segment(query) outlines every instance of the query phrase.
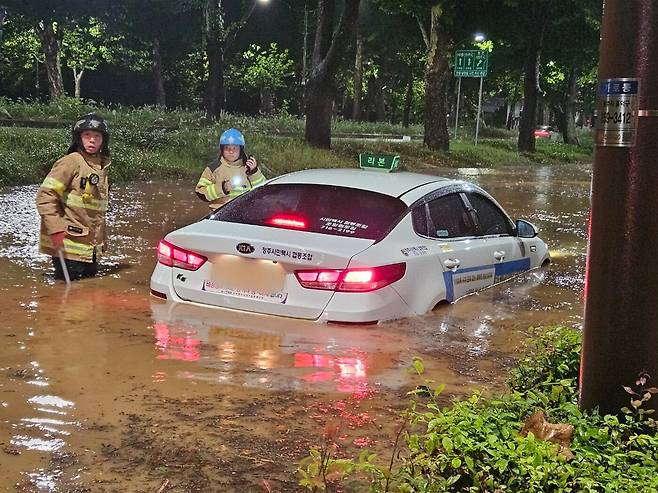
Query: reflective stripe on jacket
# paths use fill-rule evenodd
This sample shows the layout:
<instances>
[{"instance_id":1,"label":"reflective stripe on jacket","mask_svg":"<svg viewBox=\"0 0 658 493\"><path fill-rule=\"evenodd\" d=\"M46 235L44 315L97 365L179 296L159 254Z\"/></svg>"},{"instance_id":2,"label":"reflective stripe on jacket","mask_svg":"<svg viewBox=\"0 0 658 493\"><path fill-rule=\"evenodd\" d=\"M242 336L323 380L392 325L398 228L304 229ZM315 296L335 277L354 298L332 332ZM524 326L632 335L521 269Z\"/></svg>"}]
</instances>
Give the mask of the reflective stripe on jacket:
<instances>
[{"instance_id":1,"label":"reflective stripe on jacket","mask_svg":"<svg viewBox=\"0 0 658 493\"><path fill-rule=\"evenodd\" d=\"M60 232L65 232L64 247L64 255L66 259L90 262L104 250L106 237L105 220L109 197L108 172L110 161L108 157L94 156L75 152L63 157L55 163L39 189L36 201L41 220L40 251L54 257L59 253L54 249L50 235Z\"/></svg>"},{"instance_id":2,"label":"reflective stripe on jacket","mask_svg":"<svg viewBox=\"0 0 658 493\"><path fill-rule=\"evenodd\" d=\"M210 202L210 208L216 208L238 196L265 182L266 179L258 167L252 174L247 174L247 169L242 160L231 163L222 158L217 163L217 161L205 168L195 188L196 193L203 199ZM232 184L226 188L230 189L228 194L224 192L222 185L225 182Z\"/></svg>"}]
</instances>

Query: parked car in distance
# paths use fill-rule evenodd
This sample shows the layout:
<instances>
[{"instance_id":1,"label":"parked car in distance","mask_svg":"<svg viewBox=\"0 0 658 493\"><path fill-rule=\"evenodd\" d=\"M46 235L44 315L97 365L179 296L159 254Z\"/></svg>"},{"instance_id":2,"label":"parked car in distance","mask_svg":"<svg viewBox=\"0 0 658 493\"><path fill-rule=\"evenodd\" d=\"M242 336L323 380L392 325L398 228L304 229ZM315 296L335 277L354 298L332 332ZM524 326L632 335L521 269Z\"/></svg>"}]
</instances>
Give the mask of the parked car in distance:
<instances>
[{"instance_id":1,"label":"parked car in distance","mask_svg":"<svg viewBox=\"0 0 658 493\"><path fill-rule=\"evenodd\" d=\"M554 136L553 135L555 132L553 127L546 125L540 125L542 126L537 126L534 131L534 134L535 138L546 138L550 139Z\"/></svg>"},{"instance_id":2,"label":"parked car in distance","mask_svg":"<svg viewBox=\"0 0 658 493\"><path fill-rule=\"evenodd\" d=\"M157 247L157 263L150 282L151 294L168 301L328 322L367 323L424 314L441 302L449 302L549 262L548 248L531 223L521 219L514 222L488 193L470 182L414 173L350 169L311 169L279 176L224 205L200 221L167 234Z\"/></svg>"}]
</instances>

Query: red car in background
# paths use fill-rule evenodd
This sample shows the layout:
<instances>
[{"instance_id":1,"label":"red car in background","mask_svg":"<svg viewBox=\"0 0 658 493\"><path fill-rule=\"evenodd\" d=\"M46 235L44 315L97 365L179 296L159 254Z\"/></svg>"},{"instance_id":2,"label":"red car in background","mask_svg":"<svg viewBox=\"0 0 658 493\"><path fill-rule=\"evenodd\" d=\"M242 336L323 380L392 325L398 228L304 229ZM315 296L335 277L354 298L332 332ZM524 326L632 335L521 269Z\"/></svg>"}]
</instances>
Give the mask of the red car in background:
<instances>
[{"instance_id":1,"label":"red car in background","mask_svg":"<svg viewBox=\"0 0 658 493\"><path fill-rule=\"evenodd\" d=\"M554 131L553 127L547 125L543 125L541 126L537 126L534 131L534 135L536 139L542 138L546 138L551 139L554 132Z\"/></svg>"}]
</instances>

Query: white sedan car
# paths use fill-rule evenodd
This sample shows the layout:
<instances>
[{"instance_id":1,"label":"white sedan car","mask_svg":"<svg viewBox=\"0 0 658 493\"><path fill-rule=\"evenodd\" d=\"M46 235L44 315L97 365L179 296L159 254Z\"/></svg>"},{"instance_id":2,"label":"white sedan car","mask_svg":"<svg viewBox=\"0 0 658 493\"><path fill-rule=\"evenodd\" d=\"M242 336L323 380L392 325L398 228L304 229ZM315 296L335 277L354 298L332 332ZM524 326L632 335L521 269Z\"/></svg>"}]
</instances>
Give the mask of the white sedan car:
<instances>
[{"instance_id":1,"label":"white sedan car","mask_svg":"<svg viewBox=\"0 0 658 493\"><path fill-rule=\"evenodd\" d=\"M521 219L514 223L492 197L476 185L467 182L407 172L386 173L379 171L352 169L316 169L282 175L224 205L200 221L167 234L157 247L158 262L150 281L151 294L169 301L329 322L364 324L427 313L441 302L452 302L463 296L549 262L548 248L533 225Z\"/></svg>"}]
</instances>

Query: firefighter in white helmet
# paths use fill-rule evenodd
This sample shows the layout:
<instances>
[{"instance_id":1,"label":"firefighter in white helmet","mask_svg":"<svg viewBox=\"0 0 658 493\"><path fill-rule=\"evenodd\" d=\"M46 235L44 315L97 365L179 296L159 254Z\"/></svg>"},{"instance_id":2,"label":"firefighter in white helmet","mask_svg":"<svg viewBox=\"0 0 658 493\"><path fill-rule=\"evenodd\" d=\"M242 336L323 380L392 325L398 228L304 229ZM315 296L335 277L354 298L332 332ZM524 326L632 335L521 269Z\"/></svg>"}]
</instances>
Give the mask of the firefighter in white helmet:
<instances>
[{"instance_id":1,"label":"firefighter in white helmet","mask_svg":"<svg viewBox=\"0 0 658 493\"><path fill-rule=\"evenodd\" d=\"M40 251L52 257L56 278L64 279L64 272L59 257L61 251L71 280L95 276L98 269L98 260L106 245L105 217L108 206L108 169L111 162L109 146L109 129L104 119L93 113L82 116L72 127L72 142L66 155L55 163L40 187L37 196L37 208L41 218Z\"/></svg>"},{"instance_id":2,"label":"firefighter in white helmet","mask_svg":"<svg viewBox=\"0 0 658 493\"><path fill-rule=\"evenodd\" d=\"M196 186L195 191L200 198L209 203L210 207L214 209L257 186L264 183L266 179L258 167L256 159L252 156L247 156L245 152L245 138L237 129L231 128L222 133L219 142L220 151L217 159L205 168Z\"/></svg>"}]
</instances>

